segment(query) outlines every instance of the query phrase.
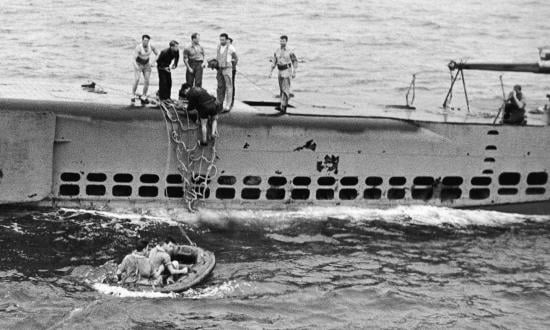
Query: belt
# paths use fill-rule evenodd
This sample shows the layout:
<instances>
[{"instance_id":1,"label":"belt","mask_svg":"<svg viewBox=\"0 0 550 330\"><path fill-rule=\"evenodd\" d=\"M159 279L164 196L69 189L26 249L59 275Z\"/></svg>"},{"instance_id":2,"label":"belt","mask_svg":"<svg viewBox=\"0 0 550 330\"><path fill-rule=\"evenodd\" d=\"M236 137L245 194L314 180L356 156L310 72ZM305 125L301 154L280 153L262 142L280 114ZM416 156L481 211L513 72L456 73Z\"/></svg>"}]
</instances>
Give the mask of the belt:
<instances>
[{"instance_id":1,"label":"belt","mask_svg":"<svg viewBox=\"0 0 550 330\"><path fill-rule=\"evenodd\" d=\"M287 64L283 65L278 64L277 66L279 70L285 70L292 67L292 65L291 64Z\"/></svg>"}]
</instances>

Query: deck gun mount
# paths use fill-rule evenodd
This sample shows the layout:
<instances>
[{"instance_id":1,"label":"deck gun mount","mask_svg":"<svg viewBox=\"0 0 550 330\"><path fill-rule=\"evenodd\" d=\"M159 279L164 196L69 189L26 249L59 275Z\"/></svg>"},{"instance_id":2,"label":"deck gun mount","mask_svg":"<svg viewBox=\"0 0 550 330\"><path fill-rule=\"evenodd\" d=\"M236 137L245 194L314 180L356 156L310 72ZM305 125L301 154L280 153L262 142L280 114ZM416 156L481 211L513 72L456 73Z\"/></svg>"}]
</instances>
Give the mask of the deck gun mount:
<instances>
[{"instance_id":1,"label":"deck gun mount","mask_svg":"<svg viewBox=\"0 0 550 330\"><path fill-rule=\"evenodd\" d=\"M473 63L450 61L448 65L451 73L456 70L456 72L451 81L451 85L442 107L446 109L449 103L454 84L460 74L463 84L468 112L470 112L469 101L466 89L466 86L463 71L468 70L494 71L505 72L526 72L542 74L550 74L550 46L546 46L538 48L539 52L539 61L536 63Z\"/></svg>"}]
</instances>

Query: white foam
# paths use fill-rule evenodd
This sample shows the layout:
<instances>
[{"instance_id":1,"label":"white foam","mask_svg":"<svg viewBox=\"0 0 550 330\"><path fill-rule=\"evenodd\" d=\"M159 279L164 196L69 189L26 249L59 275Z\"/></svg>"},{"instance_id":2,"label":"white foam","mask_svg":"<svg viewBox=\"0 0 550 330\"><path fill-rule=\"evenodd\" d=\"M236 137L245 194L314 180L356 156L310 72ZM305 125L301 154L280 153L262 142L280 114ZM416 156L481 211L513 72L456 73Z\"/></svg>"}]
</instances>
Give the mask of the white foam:
<instances>
[{"instance_id":1,"label":"white foam","mask_svg":"<svg viewBox=\"0 0 550 330\"><path fill-rule=\"evenodd\" d=\"M103 294L115 296L123 298L176 298L178 295L172 292L168 293L155 292L151 291L131 291L127 289L121 287L108 285L103 283L94 283L92 286L95 290Z\"/></svg>"}]
</instances>

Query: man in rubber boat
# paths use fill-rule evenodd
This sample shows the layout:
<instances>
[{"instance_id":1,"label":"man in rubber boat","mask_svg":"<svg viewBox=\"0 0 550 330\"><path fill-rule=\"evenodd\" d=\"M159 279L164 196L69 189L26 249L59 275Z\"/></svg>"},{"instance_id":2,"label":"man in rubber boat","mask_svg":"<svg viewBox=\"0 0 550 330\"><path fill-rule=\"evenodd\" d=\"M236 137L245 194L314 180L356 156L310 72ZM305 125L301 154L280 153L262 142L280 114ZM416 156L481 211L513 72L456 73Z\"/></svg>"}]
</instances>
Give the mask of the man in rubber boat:
<instances>
[{"instance_id":1,"label":"man in rubber boat","mask_svg":"<svg viewBox=\"0 0 550 330\"><path fill-rule=\"evenodd\" d=\"M171 278L176 275L183 275L188 273L188 268L186 267L179 269L179 263L175 262L172 262L171 257L174 253L176 246L175 240L171 237L167 237L163 242L152 249L149 253L149 260L154 273L156 278L161 277L162 279L162 275L168 273Z\"/></svg>"},{"instance_id":2,"label":"man in rubber boat","mask_svg":"<svg viewBox=\"0 0 550 330\"><path fill-rule=\"evenodd\" d=\"M127 283L144 283L156 285L161 284L162 278L155 273L148 256L149 250L149 242L144 240L140 240L137 245L134 251L126 256L118 267L116 273L117 280L122 284Z\"/></svg>"},{"instance_id":3,"label":"man in rubber boat","mask_svg":"<svg viewBox=\"0 0 550 330\"><path fill-rule=\"evenodd\" d=\"M211 120L211 138L218 137L217 126L217 121L218 115L222 110L222 104L217 101L216 97L210 94L204 89L200 87L191 87L189 83L184 83L180 90L180 98L184 98L188 100L187 112L188 111L196 110L200 119L201 127L201 144L206 145L207 143L207 122Z\"/></svg>"},{"instance_id":4,"label":"man in rubber boat","mask_svg":"<svg viewBox=\"0 0 550 330\"><path fill-rule=\"evenodd\" d=\"M158 50L150 44L150 36L145 33L142 37L142 42L136 46L133 56L134 79L134 83L132 91L132 102L134 102L136 98L140 98L142 103L146 103L147 94L149 86L150 79L152 67L152 61L151 57L152 53L158 56ZM144 82L142 96L140 97L136 94L137 89L142 73L144 78Z\"/></svg>"},{"instance_id":5,"label":"man in rubber boat","mask_svg":"<svg viewBox=\"0 0 550 330\"><path fill-rule=\"evenodd\" d=\"M510 92L504 108L503 123L507 124L520 125L525 124L525 112L526 100L520 85L515 85L512 91Z\"/></svg>"}]
</instances>

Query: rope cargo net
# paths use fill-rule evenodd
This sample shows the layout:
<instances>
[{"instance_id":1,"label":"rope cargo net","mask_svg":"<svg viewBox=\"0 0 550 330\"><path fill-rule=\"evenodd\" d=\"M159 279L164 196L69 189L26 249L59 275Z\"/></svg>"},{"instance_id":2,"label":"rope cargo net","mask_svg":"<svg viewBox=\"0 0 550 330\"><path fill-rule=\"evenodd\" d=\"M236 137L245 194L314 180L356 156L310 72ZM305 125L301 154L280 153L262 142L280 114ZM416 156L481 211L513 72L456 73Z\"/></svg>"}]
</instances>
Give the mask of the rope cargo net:
<instances>
[{"instance_id":1,"label":"rope cargo net","mask_svg":"<svg viewBox=\"0 0 550 330\"><path fill-rule=\"evenodd\" d=\"M201 146L198 136L200 133L200 124L195 123L189 116L186 110L184 118L180 117L178 109L183 110L180 106L172 101L162 101L159 106L163 111L169 137L169 141L174 145L177 165L177 168L182 178L183 199L188 210L192 212L196 211L197 201L207 199L208 189L208 185L217 174L217 166L214 164L217 157L214 140L206 146ZM212 155L208 159L208 154Z\"/></svg>"}]
</instances>

